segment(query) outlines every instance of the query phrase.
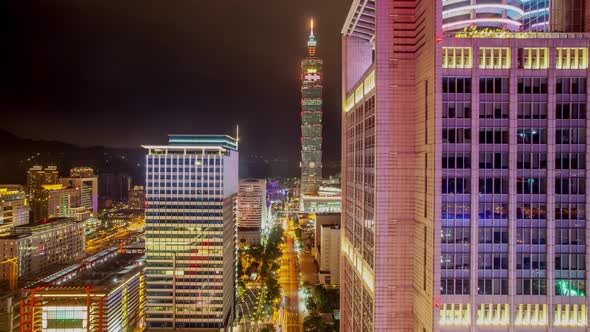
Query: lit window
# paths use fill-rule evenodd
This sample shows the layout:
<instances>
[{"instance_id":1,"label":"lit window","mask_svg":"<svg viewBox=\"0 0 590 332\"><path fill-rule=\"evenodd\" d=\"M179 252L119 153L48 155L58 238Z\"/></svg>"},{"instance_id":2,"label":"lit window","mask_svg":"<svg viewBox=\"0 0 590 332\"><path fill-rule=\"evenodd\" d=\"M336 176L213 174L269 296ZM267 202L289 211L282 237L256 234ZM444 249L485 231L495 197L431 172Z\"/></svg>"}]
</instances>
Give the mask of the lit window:
<instances>
[{"instance_id":1,"label":"lit window","mask_svg":"<svg viewBox=\"0 0 590 332\"><path fill-rule=\"evenodd\" d=\"M471 312L469 304L442 304L440 311L440 325L445 326L449 325L460 326L469 326L471 319Z\"/></svg>"},{"instance_id":2,"label":"lit window","mask_svg":"<svg viewBox=\"0 0 590 332\"><path fill-rule=\"evenodd\" d=\"M549 67L548 54L548 48L520 48L519 51L519 68L526 69L546 69Z\"/></svg>"},{"instance_id":3,"label":"lit window","mask_svg":"<svg viewBox=\"0 0 590 332\"><path fill-rule=\"evenodd\" d=\"M472 49L469 47L443 47L442 51L443 53L442 68L472 68Z\"/></svg>"},{"instance_id":4,"label":"lit window","mask_svg":"<svg viewBox=\"0 0 590 332\"><path fill-rule=\"evenodd\" d=\"M510 53L511 55L510 48L502 47L493 48L489 47L480 47L479 51L480 53L480 57L479 68L484 69L509 69L511 64Z\"/></svg>"},{"instance_id":5,"label":"lit window","mask_svg":"<svg viewBox=\"0 0 590 332\"><path fill-rule=\"evenodd\" d=\"M479 304L477 314L477 325L483 326L498 325L509 325L509 304Z\"/></svg>"},{"instance_id":6,"label":"lit window","mask_svg":"<svg viewBox=\"0 0 590 332\"><path fill-rule=\"evenodd\" d=\"M588 48L556 48L556 69L588 69Z\"/></svg>"},{"instance_id":7,"label":"lit window","mask_svg":"<svg viewBox=\"0 0 590 332\"><path fill-rule=\"evenodd\" d=\"M585 305L569 304L557 304L555 307L554 326L587 326L587 313Z\"/></svg>"},{"instance_id":8,"label":"lit window","mask_svg":"<svg viewBox=\"0 0 590 332\"><path fill-rule=\"evenodd\" d=\"M515 321L515 325L520 326L543 326L547 324L547 304L517 304Z\"/></svg>"},{"instance_id":9,"label":"lit window","mask_svg":"<svg viewBox=\"0 0 590 332\"><path fill-rule=\"evenodd\" d=\"M364 85L362 82L356 89L354 94L355 96L355 103L357 103L361 101L364 95Z\"/></svg>"}]
</instances>

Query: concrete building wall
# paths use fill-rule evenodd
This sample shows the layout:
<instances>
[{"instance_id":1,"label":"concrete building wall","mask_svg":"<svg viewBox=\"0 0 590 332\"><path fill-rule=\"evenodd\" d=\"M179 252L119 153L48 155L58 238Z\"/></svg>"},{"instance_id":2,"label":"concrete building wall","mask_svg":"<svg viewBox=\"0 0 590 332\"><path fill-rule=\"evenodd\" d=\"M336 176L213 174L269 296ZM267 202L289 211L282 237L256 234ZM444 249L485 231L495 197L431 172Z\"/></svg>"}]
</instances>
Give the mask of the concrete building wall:
<instances>
[{"instance_id":1,"label":"concrete building wall","mask_svg":"<svg viewBox=\"0 0 590 332\"><path fill-rule=\"evenodd\" d=\"M340 250L341 246L340 235L341 231L339 226L323 226L321 233L321 258L319 261L320 274L326 274L330 277L328 279L324 278L324 283L336 285L339 285L340 281Z\"/></svg>"}]
</instances>

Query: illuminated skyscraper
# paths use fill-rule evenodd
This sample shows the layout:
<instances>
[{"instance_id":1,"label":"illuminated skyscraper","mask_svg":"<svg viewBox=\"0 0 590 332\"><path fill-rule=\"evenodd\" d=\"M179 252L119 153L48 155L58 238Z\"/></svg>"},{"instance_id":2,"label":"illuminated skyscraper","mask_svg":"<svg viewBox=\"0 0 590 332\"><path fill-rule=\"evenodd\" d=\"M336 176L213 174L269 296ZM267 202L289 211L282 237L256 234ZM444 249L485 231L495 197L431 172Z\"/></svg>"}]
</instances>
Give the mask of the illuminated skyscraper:
<instances>
[{"instance_id":1,"label":"illuminated skyscraper","mask_svg":"<svg viewBox=\"0 0 590 332\"><path fill-rule=\"evenodd\" d=\"M238 235L240 241L245 241L249 243L259 243L261 238L261 228L266 222L267 215L266 192L266 179L259 179L248 178L239 180L238 205Z\"/></svg>"},{"instance_id":2,"label":"illuminated skyscraper","mask_svg":"<svg viewBox=\"0 0 590 332\"><path fill-rule=\"evenodd\" d=\"M48 217L47 204L47 197L40 194L43 192L43 185L51 185L59 183L58 176L58 171L56 166L48 166L44 168L41 166L32 166L27 173L27 187L31 209L32 220L35 221Z\"/></svg>"},{"instance_id":3,"label":"illuminated skyscraper","mask_svg":"<svg viewBox=\"0 0 590 332\"><path fill-rule=\"evenodd\" d=\"M494 31L443 32L443 1L354 0L343 29L342 219L341 294L341 332L401 331L427 332L484 331L520 332L529 331L588 331L589 240L590 164L587 108L590 83L588 60L590 34Z\"/></svg>"},{"instance_id":4,"label":"illuminated skyscraper","mask_svg":"<svg viewBox=\"0 0 590 332\"><path fill-rule=\"evenodd\" d=\"M70 177L61 179L62 184L67 187L73 187L80 191L81 202L81 206L85 208L95 217L97 216L98 208L98 178L94 173L94 169L87 167L77 167L70 170Z\"/></svg>"},{"instance_id":5,"label":"illuminated skyscraper","mask_svg":"<svg viewBox=\"0 0 590 332\"><path fill-rule=\"evenodd\" d=\"M313 19L311 22L311 30L307 44L308 48L307 57L301 63L302 75L301 73L302 86L301 91L302 99L301 104L302 110L301 115L302 119L301 130L301 144L302 148L301 153L301 195L313 195L317 194L320 184L322 176L322 93L323 61L316 57L316 41L313 32Z\"/></svg>"},{"instance_id":6,"label":"illuminated skyscraper","mask_svg":"<svg viewBox=\"0 0 590 332\"><path fill-rule=\"evenodd\" d=\"M146 158L146 196L147 202L145 226L146 276L146 316L148 330L171 330L220 329L230 326L233 320L236 294L235 280L237 271L236 258L236 204L238 188L238 148L236 139L222 135L170 135L168 145L154 146L144 146L148 151Z\"/></svg>"}]
</instances>

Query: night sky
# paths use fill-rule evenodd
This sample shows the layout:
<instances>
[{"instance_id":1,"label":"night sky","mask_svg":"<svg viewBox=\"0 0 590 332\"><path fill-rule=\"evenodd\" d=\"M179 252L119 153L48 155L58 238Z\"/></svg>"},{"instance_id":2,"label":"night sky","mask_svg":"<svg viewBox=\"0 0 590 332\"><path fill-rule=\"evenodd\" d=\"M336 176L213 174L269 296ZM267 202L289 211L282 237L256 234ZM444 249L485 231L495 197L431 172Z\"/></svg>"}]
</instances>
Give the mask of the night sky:
<instances>
[{"instance_id":1,"label":"night sky","mask_svg":"<svg viewBox=\"0 0 590 332\"><path fill-rule=\"evenodd\" d=\"M299 61L305 55L309 16L315 18L318 54L325 62L324 99L324 132L325 160L338 160L340 152L340 32L351 0L216 0L212 1L200 0L85 0L31 1L17 0L0 2L0 108L2 112L1 128L25 138L57 140L87 146L134 147L144 144L165 142L167 133L234 133L236 123L240 125L242 155L287 158L298 162L300 112Z\"/></svg>"}]
</instances>

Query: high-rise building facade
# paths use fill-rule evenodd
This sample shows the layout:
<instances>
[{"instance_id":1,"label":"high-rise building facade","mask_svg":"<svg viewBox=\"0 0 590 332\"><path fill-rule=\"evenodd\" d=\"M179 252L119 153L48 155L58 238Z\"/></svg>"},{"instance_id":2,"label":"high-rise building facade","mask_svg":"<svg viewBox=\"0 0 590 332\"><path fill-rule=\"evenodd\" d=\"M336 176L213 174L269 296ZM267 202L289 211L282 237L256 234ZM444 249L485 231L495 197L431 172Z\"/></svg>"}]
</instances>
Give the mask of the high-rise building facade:
<instances>
[{"instance_id":1,"label":"high-rise building facade","mask_svg":"<svg viewBox=\"0 0 590 332\"><path fill-rule=\"evenodd\" d=\"M43 185L51 185L59 183L58 176L59 178L58 171L56 166L49 166L45 167L41 166L32 166L27 173L27 187L31 209L32 220L35 221L46 217L46 209L47 203L46 198L41 194L43 190Z\"/></svg>"},{"instance_id":2,"label":"high-rise building facade","mask_svg":"<svg viewBox=\"0 0 590 332\"><path fill-rule=\"evenodd\" d=\"M81 202L81 206L85 208L91 212L92 216L96 217L98 210L98 178L94 173L94 169L87 167L78 167L70 170L70 178L61 178L61 183L65 186L75 188L80 191Z\"/></svg>"},{"instance_id":3,"label":"high-rise building facade","mask_svg":"<svg viewBox=\"0 0 590 332\"><path fill-rule=\"evenodd\" d=\"M145 227L146 275L146 317L148 329L196 329L201 328L218 329L230 326L233 320L236 295L235 279L237 271L236 258L236 204L238 188L238 147L236 139L221 135L170 135L168 145L156 145L144 146L148 151L146 158L146 194L147 202Z\"/></svg>"},{"instance_id":4,"label":"high-rise building facade","mask_svg":"<svg viewBox=\"0 0 590 332\"><path fill-rule=\"evenodd\" d=\"M370 1L354 1L343 30L343 112L342 139L343 192L341 290L341 331L586 331L588 327L588 242L589 226L588 129L587 109L589 94L588 50L590 35L578 33L567 34L472 31L444 34L440 2Z\"/></svg>"},{"instance_id":5,"label":"high-rise building facade","mask_svg":"<svg viewBox=\"0 0 590 332\"><path fill-rule=\"evenodd\" d=\"M311 30L307 45L307 57L302 60L301 65L301 78L302 82L301 93L302 98L301 103L301 116L302 120L301 129L301 195L313 195L317 194L322 178L322 98L323 60L316 56L316 49L317 43L313 31L313 21L311 21Z\"/></svg>"},{"instance_id":6,"label":"high-rise building facade","mask_svg":"<svg viewBox=\"0 0 590 332\"><path fill-rule=\"evenodd\" d=\"M26 194L22 186L18 185L0 185L0 235L7 234L15 226L25 224L29 222L29 206L26 198Z\"/></svg>"},{"instance_id":7,"label":"high-rise building facade","mask_svg":"<svg viewBox=\"0 0 590 332\"><path fill-rule=\"evenodd\" d=\"M81 200L80 191L76 188L67 188L60 185L45 185L43 194L47 196L47 209L48 211L47 215L49 218L58 217L69 217L74 218L74 211L81 206Z\"/></svg>"},{"instance_id":8,"label":"high-rise building facade","mask_svg":"<svg viewBox=\"0 0 590 332\"><path fill-rule=\"evenodd\" d=\"M128 193L132 188L132 178L130 175L122 173L121 174L107 173L101 173L98 180L99 186L99 194L101 202L108 201L123 202L128 200Z\"/></svg>"},{"instance_id":9,"label":"high-rise building facade","mask_svg":"<svg viewBox=\"0 0 590 332\"><path fill-rule=\"evenodd\" d=\"M260 229L263 222L262 221L266 216L266 180L262 179L252 179L248 178L239 180L238 205L238 228L255 228Z\"/></svg>"},{"instance_id":10,"label":"high-rise building facade","mask_svg":"<svg viewBox=\"0 0 590 332\"><path fill-rule=\"evenodd\" d=\"M134 186L133 189L129 190L128 195L128 206L130 209L141 210L145 209L145 191L143 186Z\"/></svg>"},{"instance_id":11,"label":"high-rise building facade","mask_svg":"<svg viewBox=\"0 0 590 332\"><path fill-rule=\"evenodd\" d=\"M239 180L238 203L238 238L240 242L255 243L259 243L261 238L261 227L266 224L267 212L266 183L266 179L257 179L247 178Z\"/></svg>"}]
</instances>

